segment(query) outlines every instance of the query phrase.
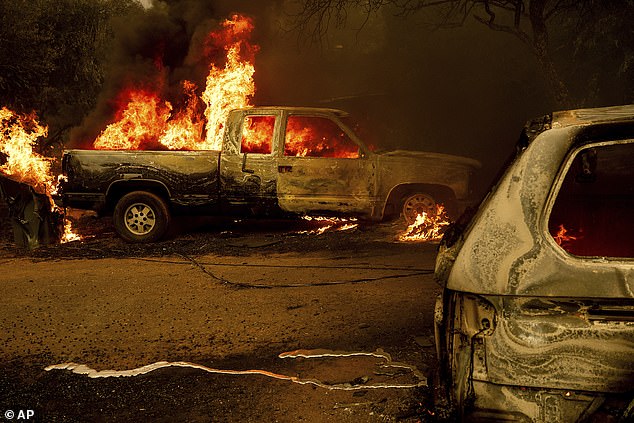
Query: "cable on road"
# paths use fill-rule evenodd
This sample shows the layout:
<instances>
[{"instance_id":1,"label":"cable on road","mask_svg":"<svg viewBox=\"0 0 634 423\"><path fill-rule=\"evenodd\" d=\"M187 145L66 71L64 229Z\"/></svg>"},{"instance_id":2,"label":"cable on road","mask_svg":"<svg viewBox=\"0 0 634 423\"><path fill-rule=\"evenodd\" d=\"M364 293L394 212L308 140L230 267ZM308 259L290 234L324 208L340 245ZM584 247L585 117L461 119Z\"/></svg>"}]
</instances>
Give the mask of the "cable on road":
<instances>
[{"instance_id":1,"label":"cable on road","mask_svg":"<svg viewBox=\"0 0 634 423\"><path fill-rule=\"evenodd\" d=\"M291 288L336 285L354 284L378 281L381 280L395 279L423 275L433 274L433 270L412 271L406 274L397 274L372 278L363 278L348 280L338 280L327 282L306 283L286 284L278 284L274 285L266 284L253 284L242 282L231 281L218 276L206 269L206 267L193 258L182 254L177 254L184 258L200 269L204 273L213 279L225 284L238 288L259 289ZM297 266L297 268L302 268L302 266Z\"/></svg>"},{"instance_id":2,"label":"cable on road","mask_svg":"<svg viewBox=\"0 0 634 423\"><path fill-rule=\"evenodd\" d=\"M269 268L311 269L348 269L371 270L385 270L400 271L423 272L433 273L435 269L429 269L405 267L371 266L347 265L332 266L322 265L287 265L265 264L235 263L208 263L202 262L201 264L205 266L228 267L246 267ZM188 261L182 261L142 258L131 258L139 261L143 261L155 263L169 264L186 265L191 264L191 260L189 257L179 253L173 253L185 258Z\"/></svg>"}]
</instances>

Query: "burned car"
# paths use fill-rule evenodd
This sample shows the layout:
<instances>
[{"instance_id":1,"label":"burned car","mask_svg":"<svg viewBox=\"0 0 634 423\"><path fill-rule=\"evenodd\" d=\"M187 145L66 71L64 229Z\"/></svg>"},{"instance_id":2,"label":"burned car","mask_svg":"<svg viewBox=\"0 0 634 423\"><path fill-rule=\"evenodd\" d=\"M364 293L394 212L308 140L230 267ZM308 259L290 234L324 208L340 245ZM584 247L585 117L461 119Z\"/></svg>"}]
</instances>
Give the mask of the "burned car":
<instances>
[{"instance_id":1,"label":"burned car","mask_svg":"<svg viewBox=\"0 0 634 423\"><path fill-rule=\"evenodd\" d=\"M529 123L523 132L516 155L468 223L449 231L441 244L436 265L436 277L445 289L436 304L435 316L437 352L440 360L438 380L459 418L470 421L487 420L548 422L601 421L631 421L634 417L634 199L634 105L559 112Z\"/></svg>"}]
</instances>

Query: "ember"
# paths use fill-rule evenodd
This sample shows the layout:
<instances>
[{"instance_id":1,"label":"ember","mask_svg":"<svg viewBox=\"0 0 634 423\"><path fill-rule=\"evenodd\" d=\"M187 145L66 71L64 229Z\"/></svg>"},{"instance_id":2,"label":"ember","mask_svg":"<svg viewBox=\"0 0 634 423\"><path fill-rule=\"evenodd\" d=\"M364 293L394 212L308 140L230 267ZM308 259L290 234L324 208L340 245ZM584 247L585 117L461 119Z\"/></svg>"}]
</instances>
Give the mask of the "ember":
<instances>
[{"instance_id":1,"label":"ember","mask_svg":"<svg viewBox=\"0 0 634 423\"><path fill-rule=\"evenodd\" d=\"M560 224L557 233L553 235L553 237L559 246L564 246L571 241L575 241L581 237L579 235L575 236L571 235L567 229L565 228L563 224Z\"/></svg>"},{"instance_id":2,"label":"ember","mask_svg":"<svg viewBox=\"0 0 634 423\"><path fill-rule=\"evenodd\" d=\"M449 219L446 213L444 206L437 204L435 213L429 213L423 212L419 214L414 222L402 233L398 237L398 241L433 241L441 239L445 229L450 223Z\"/></svg>"}]
</instances>

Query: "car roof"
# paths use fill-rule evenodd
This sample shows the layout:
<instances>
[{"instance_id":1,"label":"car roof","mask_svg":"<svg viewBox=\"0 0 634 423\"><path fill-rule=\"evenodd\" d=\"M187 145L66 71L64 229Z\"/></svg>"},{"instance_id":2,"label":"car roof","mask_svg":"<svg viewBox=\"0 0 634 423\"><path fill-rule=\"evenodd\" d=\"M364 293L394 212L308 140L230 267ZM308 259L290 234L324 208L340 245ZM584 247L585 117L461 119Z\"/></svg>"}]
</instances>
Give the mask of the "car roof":
<instances>
[{"instance_id":1,"label":"car roof","mask_svg":"<svg viewBox=\"0 0 634 423\"><path fill-rule=\"evenodd\" d=\"M616 122L634 122L634 104L627 105L596 108L580 109L554 112L552 119L552 127L581 126Z\"/></svg>"}]
</instances>

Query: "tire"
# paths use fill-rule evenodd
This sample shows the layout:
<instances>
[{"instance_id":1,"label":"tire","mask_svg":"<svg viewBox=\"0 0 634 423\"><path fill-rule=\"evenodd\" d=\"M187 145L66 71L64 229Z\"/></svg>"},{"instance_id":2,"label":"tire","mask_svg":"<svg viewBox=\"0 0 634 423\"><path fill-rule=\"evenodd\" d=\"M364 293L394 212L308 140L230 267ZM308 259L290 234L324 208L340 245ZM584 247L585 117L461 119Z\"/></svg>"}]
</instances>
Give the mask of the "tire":
<instances>
[{"instance_id":1,"label":"tire","mask_svg":"<svg viewBox=\"0 0 634 423\"><path fill-rule=\"evenodd\" d=\"M163 199L153 193L142 191L134 191L123 196L118 202L114 210L113 219L115 228L120 237L129 242L138 243L148 243L157 241L163 237L167 230L170 220L170 215L169 210Z\"/></svg>"},{"instance_id":2,"label":"tire","mask_svg":"<svg viewBox=\"0 0 634 423\"><path fill-rule=\"evenodd\" d=\"M402 201L401 214L406 223L409 225L415 222L417 216L422 212L431 213L435 213L437 204L436 200L429 194L418 192L420 193L412 193L405 196Z\"/></svg>"}]
</instances>

